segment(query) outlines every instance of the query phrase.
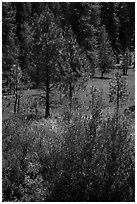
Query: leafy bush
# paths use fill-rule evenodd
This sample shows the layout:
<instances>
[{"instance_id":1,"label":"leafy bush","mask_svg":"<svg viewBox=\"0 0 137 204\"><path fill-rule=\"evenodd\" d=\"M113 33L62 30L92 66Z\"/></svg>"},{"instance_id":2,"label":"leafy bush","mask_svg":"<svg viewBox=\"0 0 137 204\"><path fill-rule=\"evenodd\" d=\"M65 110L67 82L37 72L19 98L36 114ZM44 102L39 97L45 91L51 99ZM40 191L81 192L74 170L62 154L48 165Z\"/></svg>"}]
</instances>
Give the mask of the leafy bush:
<instances>
[{"instance_id":1,"label":"leafy bush","mask_svg":"<svg viewBox=\"0 0 137 204\"><path fill-rule=\"evenodd\" d=\"M84 117L80 116L74 119L72 124L70 125L66 134L65 135L65 141L62 152L62 157L61 157L63 169L61 171L61 177L58 181L51 195L51 201L70 201L68 202L77 201L88 201L93 202L110 201L108 202L117 201L133 201L134 199L134 145L129 134L128 129L127 123L121 119L118 127L115 126L115 117L106 121L103 121L101 126L96 126L97 130L96 135L94 135L92 130L94 129L92 118ZM133 145L133 146L129 148L129 144Z\"/></svg>"},{"instance_id":2,"label":"leafy bush","mask_svg":"<svg viewBox=\"0 0 137 204\"><path fill-rule=\"evenodd\" d=\"M65 201L69 202L73 201L94 202L130 201L134 201L135 172L134 171L134 144L132 135L129 132L130 129L127 121L121 116L117 125L115 115L112 117L105 120L101 117L101 111L96 116L96 123L93 116L77 112L78 113L71 113L71 121L65 123L63 119L52 118L47 120L43 119L26 124L20 119L11 120L4 124L3 129L3 201L23 201L27 202L38 201L54 201L58 202ZM16 126L16 131L13 130Z\"/></svg>"}]
</instances>

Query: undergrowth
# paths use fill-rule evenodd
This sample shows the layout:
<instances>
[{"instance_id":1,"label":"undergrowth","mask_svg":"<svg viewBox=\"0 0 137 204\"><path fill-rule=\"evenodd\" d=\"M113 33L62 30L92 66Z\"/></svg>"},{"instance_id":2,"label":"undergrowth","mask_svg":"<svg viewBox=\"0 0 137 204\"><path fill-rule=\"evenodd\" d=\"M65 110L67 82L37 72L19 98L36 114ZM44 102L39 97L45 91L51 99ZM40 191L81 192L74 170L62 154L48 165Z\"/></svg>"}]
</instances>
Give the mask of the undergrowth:
<instances>
[{"instance_id":1,"label":"undergrowth","mask_svg":"<svg viewBox=\"0 0 137 204\"><path fill-rule=\"evenodd\" d=\"M7 120L3 123L3 187L3 201L8 201L37 202L35 201L70 202L80 201L87 202L130 202L135 200L135 177L134 144L134 140L130 134L128 122L122 115L119 119L119 123L116 123L115 115L104 120L101 114L101 108L99 109L97 106L90 116L77 111L77 113L73 111L69 112L69 118L64 114L63 118L55 118L27 121L22 117L18 116Z\"/></svg>"}]
</instances>

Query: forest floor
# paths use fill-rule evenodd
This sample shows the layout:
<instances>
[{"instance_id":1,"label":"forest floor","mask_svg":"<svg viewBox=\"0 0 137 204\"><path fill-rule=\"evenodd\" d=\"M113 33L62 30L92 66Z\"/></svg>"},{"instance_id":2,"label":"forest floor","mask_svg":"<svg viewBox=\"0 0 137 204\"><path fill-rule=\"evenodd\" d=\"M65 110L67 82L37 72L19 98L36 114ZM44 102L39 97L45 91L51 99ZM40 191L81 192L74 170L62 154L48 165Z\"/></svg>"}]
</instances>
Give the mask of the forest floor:
<instances>
[{"instance_id":1,"label":"forest floor","mask_svg":"<svg viewBox=\"0 0 137 204\"><path fill-rule=\"evenodd\" d=\"M109 103L109 83L113 78L116 71L117 70L112 70L110 73L104 74L104 78L100 80L100 72L97 70L94 78L90 79L87 83L86 89L82 90L82 89L78 91L75 95L75 96L78 100L83 106L88 106L90 102L90 88L91 86L95 86L96 88L102 92L103 106L103 110L112 111L113 113L114 105L115 104ZM36 95L41 95L45 96L45 92L42 90L37 89L39 90L27 90L23 91L20 104L20 108L22 113L29 114L34 108L33 106L34 102L34 98L38 96ZM127 91L129 94L128 98L121 110L123 111L126 108L130 106L135 105L135 72L132 68L128 70L128 74L129 75L125 76L127 83ZM8 95L3 97L2 104L2 119L4 120L9 118L13 113L14 100L15 100L13 95ZM55 115L57 115L61 113L63 109L62 103L61 105L60 102L60 97L58 92L54 91L51 95L51 100L53 101L51 105L51 113ZM45 112L45 109L44 98L39 98L38 113L39 115L44 116Z\"/></svg>"}]
</instances>

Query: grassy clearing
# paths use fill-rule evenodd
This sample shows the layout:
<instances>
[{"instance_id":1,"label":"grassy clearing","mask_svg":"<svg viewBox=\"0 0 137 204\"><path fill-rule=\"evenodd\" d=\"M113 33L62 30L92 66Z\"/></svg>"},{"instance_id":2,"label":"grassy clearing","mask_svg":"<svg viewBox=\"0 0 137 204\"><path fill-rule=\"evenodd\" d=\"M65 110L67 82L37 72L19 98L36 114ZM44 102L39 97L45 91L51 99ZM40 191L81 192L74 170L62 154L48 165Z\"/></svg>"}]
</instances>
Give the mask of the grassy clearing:
<instances>
[{"instance_id":1,"label":"grassy clearing","mask_svg":"<svg viewBox=\"0 0 137 204\"><path fill-rule=\"evenodd\" d=\"M87 106L88 108L89 104L89 99L90 99L89 95L90 87L93 86L97 87L102 93L103 101L103 107L107 110L108 108L110 112L113 112L113 105L109 103L109 83L110 81L113 77L116 70L112 70L112 71L104 76L104 79L100 79L100 74L97 70L96 75L96 77L88 81L87 85L86 90L79 90L79 92L75 94L75 97L78 98L79 103L86 107ZM31 106L32 108L34 101L34 97L35 99L36 95L40 95L45 96L45 92L42 90L26 90L25 92L24 90L21 99L21 112L24 112L24 114L28 114L32 111ZM128 70L128 76L126 76L127 82L127 91L129 92L129 96L127 101L122 110L127 107L133 105L135 105L135 73L132 69ZM64 103L64 99L62 97L62 101L60 105L60 93L54 90L51 95L51 100L53 101L51 107L51 112L55 115L62 113L62 107L65 106L66 108L66 104L61 104ZM14 98L12 95L8 95L6 99L3 98L3 120L7 118L11 115L13 114L13 110ZM44 116L45 110L45 105L44 98L40 99L37 97L39 101L38 109L39 115Z\"/></svg>"},{"instance_id":2,"label":"grassy clearing","mask_svg":"<svg viewBox=\"0 0 137 204\"><path fill-rule=\"evenodd\" d=\"M103 94L103 97L104 107L111 107L111 104L109 102L109 94L108 96L109 90L109 83L114 76L116 70L111 71L113 72L107 73L104 77L104 79L100 79L100 73L98 72L96 73L96 77L90 80L87 85L87 93L86 92L82 94L79 96L82 102L83 98L85 98L85 100L88 100L88 97L85 97L85 95L88 94L89 88L90 86L94 86L98 88ZM125 107L127 106L134 105L135 103L135 73L132 69L128 70L128 76L125 76L125 77L127 81L127 90L130 94L129 95L128 101L126 102Z\"/></svg>"}]
</instances>

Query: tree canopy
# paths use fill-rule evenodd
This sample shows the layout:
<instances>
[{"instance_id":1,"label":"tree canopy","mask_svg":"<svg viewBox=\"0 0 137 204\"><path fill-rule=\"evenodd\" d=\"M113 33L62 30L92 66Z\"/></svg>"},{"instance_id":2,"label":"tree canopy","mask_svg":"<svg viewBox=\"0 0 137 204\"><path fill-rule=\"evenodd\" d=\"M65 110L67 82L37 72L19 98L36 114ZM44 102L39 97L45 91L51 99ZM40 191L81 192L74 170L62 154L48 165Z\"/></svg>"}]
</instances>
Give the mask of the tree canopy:
<instances>
[{"instance_id":1,"label":"tree canopy","mask_svg":"<svg viewBox=\"0 0 137 204\"><path fill-rule=\"evenodd\" d=\"M104 2L100 3L96 2L36 2L2 2L2 38L3 46L2 50L3 74L3 84L11 88L11 83L9 79L11 74L11 67L15 64L19 64L22 72L22 79L25 83L30 82L37 88L40 84L46 80L46 71L49 66L50 83L58 83L62 77L60 76L67 76L68 66L68 61L70 61L71 72L72 70L71 77L77 74L80 76L83 71L89 72L93 76L96 68L100 68L101 61L102 59L98 56L101 55L101 51L105 55L109 53L109 62L112 61L112 52L117 59L119 54L123 54L127 49L130 51L134 51L135 45L135 3L121 2ZM100 40L100 35L102 27L105 27L105 35L102 35L102 42ZM103 41L107 46L107 51L103 52Z\"/></svg>"}]
</instances>

